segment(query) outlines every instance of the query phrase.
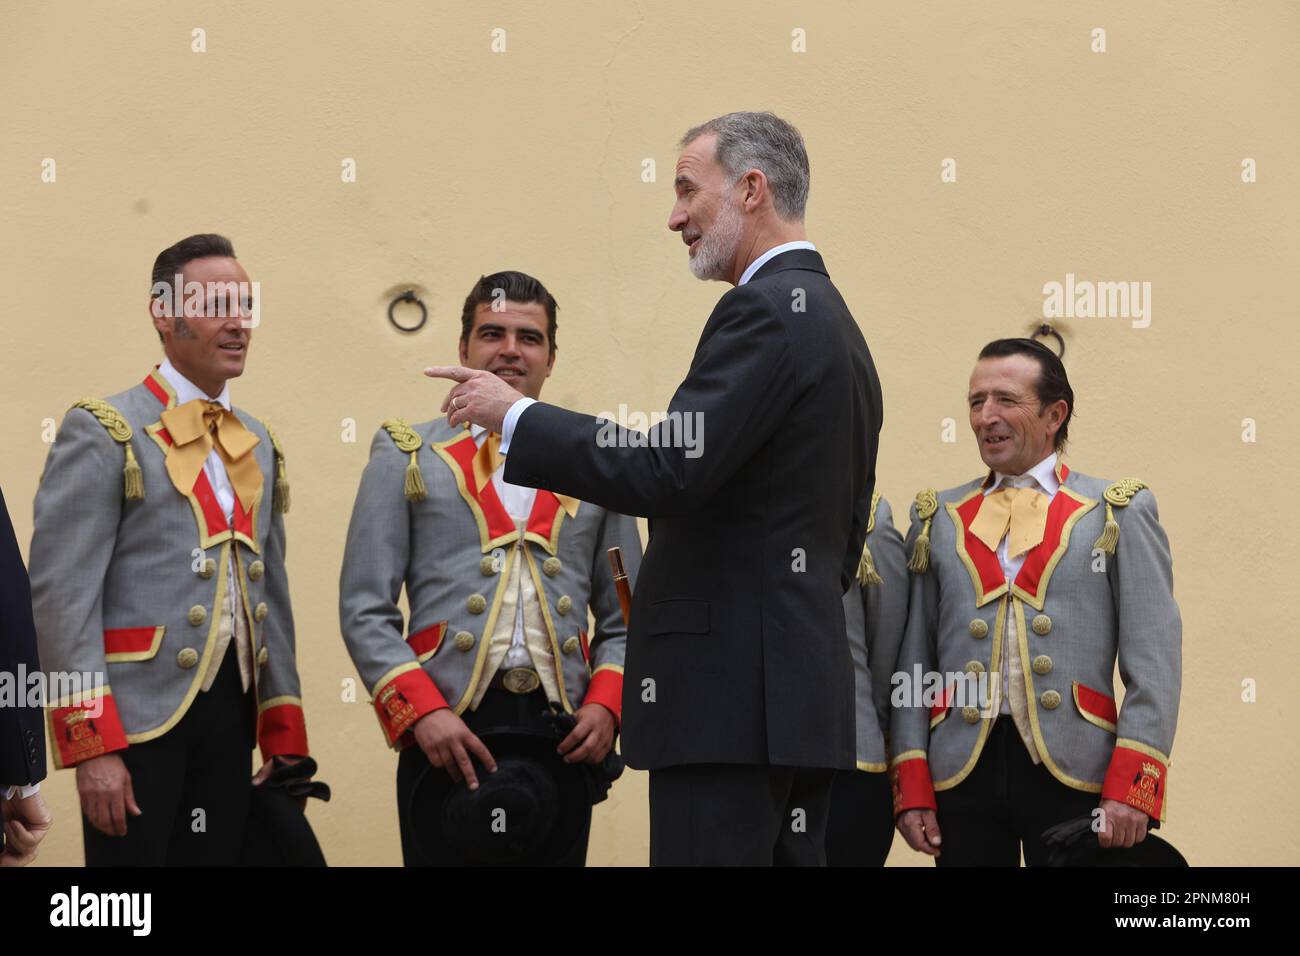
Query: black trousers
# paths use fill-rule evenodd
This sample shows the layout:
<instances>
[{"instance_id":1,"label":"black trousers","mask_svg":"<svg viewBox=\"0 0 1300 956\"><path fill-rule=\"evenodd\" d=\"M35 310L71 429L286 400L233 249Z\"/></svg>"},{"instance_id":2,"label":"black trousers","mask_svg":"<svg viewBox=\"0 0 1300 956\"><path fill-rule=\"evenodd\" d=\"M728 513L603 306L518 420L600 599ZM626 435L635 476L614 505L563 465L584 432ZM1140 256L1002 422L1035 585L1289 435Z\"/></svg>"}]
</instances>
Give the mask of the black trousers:
<instances>
[{"instance_id":1,"label":"black trousers","mask_svg":"<svg viewBox=\"0 0 1300 956\"><path fill-rule=\"evenodd\" d=\"M399 759L396 785L399 825L404 867L462 867L459 854L436 832L426 834L424 843L420 842L410 819L411 798L422 771L429 766L429 761L418 745L411 745L402 750ZM539 715L547 706L546 694L540 689L524 696L496 688L487 690L477 710L467 710L460 716L470 730L478 734L482 728L517 727L535 726ZM564 867L585 867L590 831L590 814L579 838L568 852L553 865ZM472 757L476 772L481 776L484 770L477 758ZM444 769L434 768L434 773L446 773ZM490 740L486 745L492 750Z\"/></svg>"},{"instance_id":2,"label":"black trousers","mask_svg":"<svg viewBox=\"0 0 1300 956\"><path fill-rule=\"evenodd\" d=\"M890 851L895 833L891 789L888 773L854 771L836 771L831 796L831 806L825 841L828 866L833 867L883 867Z\"/></svg>"},{"instance_id":3,"label":"black trousers","mask_svg":"<svg viewBox=\"0 0 1300 956\"><path fill-rule=\"evenodd\" d=\"M760 765L690 764L649 771L650 835L650 862L651 866L724 865L753 866L826 866L825 840L834 770Z\"/></svg>"},{"instance_id":4,"label":"black trousers","mask_svg":"<svg viewBox=\"0 0 1300 956\"><path fill-rule=\"evenodd\" d=\"M245 693L241 686L235 649L230 646L209 692L200 691L179 723L162 736L119 751L130 773L134 795L143 815L126 815L127 835L118 837L103 834L82 817L86 864L90 867L117 866L233 866L239 863L249 810L251 790L251 750L255 743L256 715L252 692Z\"/></svg>"},{"instance_id":5,"label":"black trousers","mask_svg":"<svg viewBox=\"0 0 1300 956\"><path fill-rule=\"evenodd\" d=\"M999 716L972 773L954 788L936 793L937 817L942 839L937 866L1019 866L1022 847L1026 866L1045 866L1048 852L1040 837L1044 830L1065 820L1090 814L1100 803L1100 794L1076 790L1056 780L1043 764L1033 764L1010 715Z\"/></svg>"}]
</instances>

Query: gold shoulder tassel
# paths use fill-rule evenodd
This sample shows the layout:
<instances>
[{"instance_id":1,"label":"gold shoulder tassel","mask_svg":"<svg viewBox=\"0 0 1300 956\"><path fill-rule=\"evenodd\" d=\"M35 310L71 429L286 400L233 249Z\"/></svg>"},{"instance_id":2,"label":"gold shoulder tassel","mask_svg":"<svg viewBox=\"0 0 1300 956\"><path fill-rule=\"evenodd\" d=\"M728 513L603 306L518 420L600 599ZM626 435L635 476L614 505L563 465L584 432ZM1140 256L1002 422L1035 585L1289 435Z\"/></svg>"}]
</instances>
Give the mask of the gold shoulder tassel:
<instances>
[{"instance_id":1,"label":"gold shoulder tassel","mask_svg":"<svg viewBox=\"0 0 1300 956\"><path fill-rule=\"evenodd\" d=\"M131 443L133 431L119 411L106 401L94 398L84 398L73 404L72 408L81 408L90 412L107 431L111 438L124 447L124 467L123 472L124 498L129 501L142 500L144 495L142 471L134 455Z\"/></svg>"},{"instance_id":2,"label":"gold shoulder tassel","mask_svg":"<svg viewBox=\"0 0 1300 956\"><path fill-rule=\"evenodd\" d=\"M276 466L276 475L273 491L273 513L287 514L290 507L290 489L287 475L284 452L275 433L264 420L263 425L266 429L271 440Z\"/></svg>"},{"instance_id":3,"label":"gold shoulder tassel","mask_svg":"<svg viewBox=\"0 0 1300 956\"><path fill-rule=\"evenodd\" d=\"M857 579L860 585L865 586L879 585L883 582L875 567L867 542L864 539L864 545L857 572ZM866 531L868 538L873 531L875 524L875 515L880 497L879 491L873 493L870 503L870 511Z\"/></svg>"},{"instance_id":4,"label":"gold shoulder tassel","mask_svg":"<svg viewBox=\"0 0 1300 956\"><path fill-rule=\"evenodd\" d=\"M417 454L422 445L422 440L404 419L391 419L383 423L383 427L388 431L398 450L409 454L409 461L405 472L404 495L408 501L415 502L423 499L428 495L419 466Z\"/></svg>"},{"instance_id":5,"label":"gold shoulder tassel","mask_svg":"<svg viewBox=\"0 0 1300 956\"><path fill-rule=\"evenodd\" d=\"M1141 480L1133 478L1124 478L1109 485L1105 490L1103 496L1106 501L1106 519L1103 532L1094 543L1093 547L1111 555L1115 555L1120 529L1114 516L1113 507L1126 507L1134 495L1139 491L1147 487Z\"/></svg>"},{"instance_id":6,"label":"gold shoulder tassel","mask_svg":"<svg viewBox=\"0 0 1300 956\"><path fill-rule=\"evenodd\" d=\"M930 533L932 517L937 510L937 493L935 489L925 489L917 494L915 500L918 516L923 522L922 530L915 543L914 549L908 563L908 569L919 574L928 570L930 554Z\"/></svg>"}]
</instances>

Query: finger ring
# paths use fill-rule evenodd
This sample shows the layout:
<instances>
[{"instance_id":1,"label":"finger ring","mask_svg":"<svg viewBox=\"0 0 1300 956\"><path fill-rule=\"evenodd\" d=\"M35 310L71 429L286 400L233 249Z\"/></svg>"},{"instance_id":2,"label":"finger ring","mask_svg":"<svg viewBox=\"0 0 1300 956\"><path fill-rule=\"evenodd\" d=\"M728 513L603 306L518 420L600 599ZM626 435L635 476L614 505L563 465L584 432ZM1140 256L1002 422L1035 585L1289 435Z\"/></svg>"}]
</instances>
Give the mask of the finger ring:
<instances>
[{"instance_id":1,"label":"finger ring","mask_svg":"<svg viewBox=\"0 0 1300 956\"><path fill-rule=\"evenodd\" d=\"M453 407L455 410L459 410L459 396L453 396Z\"/></svg>"}]
</instances>

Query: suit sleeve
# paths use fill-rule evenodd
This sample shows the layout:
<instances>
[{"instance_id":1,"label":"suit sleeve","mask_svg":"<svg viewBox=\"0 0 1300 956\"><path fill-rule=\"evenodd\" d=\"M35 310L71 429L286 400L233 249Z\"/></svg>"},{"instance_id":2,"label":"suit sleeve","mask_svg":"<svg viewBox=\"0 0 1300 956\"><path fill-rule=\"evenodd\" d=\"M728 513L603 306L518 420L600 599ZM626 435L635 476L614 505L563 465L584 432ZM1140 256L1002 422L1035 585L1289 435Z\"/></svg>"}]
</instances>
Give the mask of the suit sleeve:
<instances>
[{"instance_id":1,"label":"suit sleeve","mask_svg":"<svg viewBox=\"0 0 1300 956\"><path fill-rule=\"evenodd\" d=\"M349 653L369 693L378 718L390 745L396 747L403 734L425 714L449 706L433 680L423 669L410 645L403 638L403 615L398 604L410 555L410 507L403 493L406 456L398 451L386 431L380 428L372 443L369 461L363 473L348 530L340 582L340 628Z\"/></svg>"},{"instance_id":2,"label":"suit sleeve","mask_svg":"<svg viewBox=\"0 0 1300 956\"><path fill-rule=\"evenodd\" d=\"M11 706L0 706L0 791L9 786L28 785L42 780L46 774L45 738L41 706L30 706L26 696L30 682L18 679L20 666L29 675L39 672L36 635L32 609L29 579L3 497L0 492L0 668L14 687L16 698Z\"/></svg>"},{"instance_id":3,"label":"suit sleeve","mask_svg":"<svg viewBox=\"0 0 1300 956\"><path fill-rule=\"evenodd\" d=\"M308 756L308 745L300 682L296 661L296 637L286 565L287 542L284 516L273 508L264 564L266 602L270 612L264 621L263 644L269 655L259 682L258 743L264 762L277 755Z\"/></svg>"},{"instance_id":4,"label":"suit sleeve","mask_svg":"<svg viewBox=\"0 0 1300 956\"><path fill-rule=\"evenodd\" d=\"M878 503L874 527L867 541L881 582L863 589L866 630L868 667L872 677L872 697L876 715L859 715L878 720L882 733L889 739L891 710L890 701L892 677L896 670L907 619L910 581L906 565L904 540L894 525L890 505L882 497Z\"/></svg>"},{"instance_id":5,"label":"suit sleeve","mask_svg":"<svg viewBox=\"0 0 1300 956\"><path fill-rule=\"evenodd\" d=\"M505 478L509 482L571 495L625 515L664 517L686 514L698 509L740 468L773 433L796 398L799 389L778 306L750 284L724 295L709 320L689 372L670 402L668 420L653 427L648 438L596 418L539 402L529 406L521 415L507 455ZM701 423L702 444L692 449L673 439L674 422L684 416Z\"/></svg>"},{"instance_id":6,"label":"suit sleeve","mask_svg":"<svg viewBox=\"0 0 1300 956\"><path fill-rule=\"evenodd\" d=\"M598 545L593 555L590 607L596 626L591 652L592 678L584 698L584 704L599 703L611 711L617 720L621 722L621 706L627 630L607 553L610 548L620 547L630 587L634 588L642 555L640 538L635 519L615 512L605 512Z\"/></svg>"},{"instance_id":7,"label":"suit sleeve","mask_svg":"<svg viewBox=\"0 0 1300 956\"><path fill-rule=\"evenodd\" d=\"M1158 820L1163 819L1169 760L1177 721L1181 684L1181 617L1173 596L1172 559L1167 537L1159 522L1156 500L1148 489L1135 494L1118 518L1120 529L1111 581L1116 604L1118 623L1118 665L1126 693L1118 717L1116 746L1103 784L1102 797L1132 805Z\"/></svg>"},{"instance_id":8,"label":"suit sleeve","mask_svg":"<svg viewBox=\"0 0 1300 956\"><path fill-rule=\"evenodd\" d=\"M35 500L34 530L30 554L30 571L33 611L42 666L48 674L90 674L93 685L70 698L47 701L56 768L66 768L106 753L127 748L127 740L106 675L102 613L104 581L115 549L117 529L123 507L122 450L90 413L76 407L66 414L49 454Z\"/></svg>"},{"instance_id":9,"label":"suit sleeve","mask_svg":"<svg viewBox=\"0 0 1300 956\"><path fill-rule=\"evenodd\" d=\"M891 761L895 816L908 809L937 809L928 762L929 724L929 708L924 705L923 685L916 686L917 680L936 670L937 652L937 618L938 598L935 571L933 567L926 571L910 573L909 601L906 626L896 668L901 680L892 690L891 741L894 751ZM911 521L905 552L912 553L923 522L919 520L913 503L910 516Z\"/></svg>"}]
</instances>

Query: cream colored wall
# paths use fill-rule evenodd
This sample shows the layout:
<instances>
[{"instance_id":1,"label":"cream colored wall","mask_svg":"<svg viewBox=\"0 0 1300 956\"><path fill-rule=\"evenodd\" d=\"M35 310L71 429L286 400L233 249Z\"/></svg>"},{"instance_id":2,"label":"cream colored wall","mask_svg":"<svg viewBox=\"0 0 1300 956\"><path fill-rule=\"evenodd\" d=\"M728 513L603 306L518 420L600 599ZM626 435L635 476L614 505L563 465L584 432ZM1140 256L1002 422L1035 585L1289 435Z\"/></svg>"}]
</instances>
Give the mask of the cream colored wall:
<instances>
[{"instance_id":1,"label":"cream colored wall","mask_svg":"<svg viewBox=\"0 0 1300 956\"><path fill-rule=\"evenodd\" d=\"M1284 703L1296 680L1296 521L1287 488L1296 468L1295 297L1300 13L1292 3L897 4L829 3L234 3L190 5L152 2L27 4L7 9L0 37L0 193L5 370L0 476L20 541L30 541L32 499L47 450L41 427L83 394L106 395L139 382L159 351L144 308L150 266L158 250L191 232L223 232L263 292L264 318L234 400L274 422L287 450L293 493L289 559L310 738L335 800L311 815L332 864L398 863L392 757L365 702L342 703L340 684L354 673L337 631L337 583L344 533L371 432L385 417L432 418L444 392L418 370L454 357L459 303L480 273L515 267L539 276L560 300L559 361L544 397L583 410L666 408L707 314L725 287L692 279L679 238L666 232L676 140L688 126L728 110L770 108L801 127L814 170L807 228L871 344L887 397L878 486L900 512L919 487L958 484L981 470L963 415L964 385L978 347L991 338L1028 332L1041 314L1043 283L1078 278L1152 282L1153 322L1143 330L1120 318L1062 321L1077 399L1070 465L1098 477L1140 476L1155 490L1172 543L1184 626L1184 687L1166 834L1197 864L1297 863L1296 772ZM596 813L591 862L638 865L647 861L646 778L631 772ZM58 820L41 853L45 864L82 862L73 773L57 772L44 787ZM384 318L389 296L409 284L423 288L431 320L417 335L398 335ZM1244 157L1258 161L1258 183L1240 181ZM1106 53L1090 51L1091 28L1106 28ZM957 183L939 181L944 158L957 159ZM340 182L341 161L357 160L357 183ZM193 28L206 29L207 53L190 52ZM1258 703L1241 702L1244 679L1258 681ZM921 862L896 840L892 864ZM494 27L506 29L506 52L490 51ZM942 419L957 420L956 442L942 442ZM642 159L656 160L657 182L642 182ZM44 158L57 161L57 182L40 179ZM1242 442L1244 418L1257 422L1258 441ZM806 53L791 51L794 29L806 30ZM356 443L341 440L345 419L356 421Z\"/></svg>"}]
</instances>

